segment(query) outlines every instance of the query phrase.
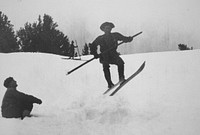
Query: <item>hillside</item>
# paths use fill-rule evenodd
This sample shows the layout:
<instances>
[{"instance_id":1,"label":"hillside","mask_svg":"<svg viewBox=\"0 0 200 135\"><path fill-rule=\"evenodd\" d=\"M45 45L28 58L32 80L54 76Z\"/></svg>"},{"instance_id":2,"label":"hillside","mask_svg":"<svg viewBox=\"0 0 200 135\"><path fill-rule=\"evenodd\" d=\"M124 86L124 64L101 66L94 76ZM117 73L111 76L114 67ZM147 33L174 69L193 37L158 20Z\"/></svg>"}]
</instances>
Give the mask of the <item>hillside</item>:
<instances>
[{"instance_id":1,"label":"hillside","mask_svg":"<svg viewBox=\"0 0 200 135\"><path fill-rule=\"evenodd\" d=\"M132 73L146 60L146 65L144 70L113 97L101 95L106 89L107 85L104 79L102 68L97 59L67 76L66 73L70 70L84 62L64 59L60 56L56 55L36 53L22 53L0 54L0 83L3 84L3 81L9 76L13 76L18 83L18 90L33 95L42 99L44 104L34 106L33 114L39 117L27 118L22 121L19 119L7 119L0 117L0 132L5 135L37 135L44 134L53 135L57 134L64 135L135 135L190 135L195 135L200 133L199 125L200 125L200 101L200 50L192 50L190 51L163 52L155 53L149 53L126 55L121 55L125 62L125 74L127 78ZM116 66L111 66L112 81L116 82L118 78ZM2 99L6 89L0 84L0 101ZM81 59L91 59L90 55Z\"/></svg>"}]
</instances>

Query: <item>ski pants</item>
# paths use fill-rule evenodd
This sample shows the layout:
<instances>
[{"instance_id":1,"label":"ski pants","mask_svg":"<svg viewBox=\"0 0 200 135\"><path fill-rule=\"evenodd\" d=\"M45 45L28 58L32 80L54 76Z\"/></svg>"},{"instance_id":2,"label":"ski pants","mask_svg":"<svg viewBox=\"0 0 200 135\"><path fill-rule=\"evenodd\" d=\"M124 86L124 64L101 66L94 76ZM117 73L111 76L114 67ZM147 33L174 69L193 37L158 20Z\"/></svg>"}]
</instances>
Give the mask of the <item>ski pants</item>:
<instances>
[{"instance_id":1,"label":"ski pants","mask_svg":"<svg viewBox=\"0 0 200 135\"><path fill-rule=\"evenodd\" d=\"M107 62L105 61L101 62L103 66L104 76L108 84L108 85L113 84L111 79L110 68L110 64L112 64L117 65L118 69L118 73L119 79L120 80L125 78L124 73L124 62L119 56L115 61L111 62Z\"/></svg>"}]
</instances>

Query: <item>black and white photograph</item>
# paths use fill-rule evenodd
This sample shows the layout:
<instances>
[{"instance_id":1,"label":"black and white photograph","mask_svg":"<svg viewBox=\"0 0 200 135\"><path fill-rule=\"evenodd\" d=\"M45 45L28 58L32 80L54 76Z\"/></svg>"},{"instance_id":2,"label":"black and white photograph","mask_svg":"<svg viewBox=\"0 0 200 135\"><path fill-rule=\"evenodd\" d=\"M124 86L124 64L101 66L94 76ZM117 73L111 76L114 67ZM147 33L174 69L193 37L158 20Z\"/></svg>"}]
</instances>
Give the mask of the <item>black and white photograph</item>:
<instances>
[{"instance_id":1,"label":"black and white photograph","mask_svg":"<svg viewBox=\"0 0 200 135\"><path fill-rule=\"evenodd\" d=\"M0 135L200 135L200 130L200 26L200 0L194 0L0 0L0 101L1 105L0 130Z\"/></svg>"}]
</instances>

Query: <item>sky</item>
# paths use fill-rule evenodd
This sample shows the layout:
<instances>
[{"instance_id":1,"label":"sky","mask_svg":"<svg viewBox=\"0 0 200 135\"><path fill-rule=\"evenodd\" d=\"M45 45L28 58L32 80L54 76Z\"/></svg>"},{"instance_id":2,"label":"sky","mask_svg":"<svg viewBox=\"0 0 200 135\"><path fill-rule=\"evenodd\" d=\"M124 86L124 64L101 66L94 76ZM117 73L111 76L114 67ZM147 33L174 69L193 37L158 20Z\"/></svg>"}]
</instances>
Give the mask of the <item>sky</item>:
<instances>
[{"instance_id":1,"label":"sky","mask_svg":"<svg viewBox=\"0 0 200 135\"><path fill-rule=\"evenodd\" d=\"M199 0L139 0L100 0L0 0L1 3L0 8L9 18L14 26L15 30L19 30L20 27L23 27L26 22L32 23L37 21L39 15L49 14L59 26L58 29L68 36L70 40L77 40L79 46L82 46L86 43L90 43L99 35L103 34L99 27L104 22L109 21L114 23L116 25L112 32L119 32L126 36L131 36L138 32L143 31L143 35L141 35L139 39L134 40L134 42L128 44L123 47L119 48L122 54L125 53L138 53L142 52L165 51L178 50L178 44L185 44L196 49L200 48L200 30L199 26L200 22L199 11L200 13L199 4L200 4Z\"/></svg>"},{"instance_id":2,"label":"sky","mask_svg":"<svg viewBox=\"0 0 200 135\"><path fill-rule=\"evenodd\" d=\"M102 95L107 88L107 84L103 75L102 66L98 60L94 60L81 68L70 74L66 75L68 71L83 63L83 61L71 60L63 59L63 56L40 53L10 53L8 54L0 53L0 101L2 101L6 89L2 84L7 77L11 76L16 80L18 85L17 90L34 96L40 98L43 102L41 105L35 104L32 113L35 117L22 119L6 119L0 116L0 133L3 135L200 135L200 129L199 127L200 123L200 82L200 50L178 51L145 53L126 55L121 55L125 63L125 74L126 78L138 69L143 62L147 61L143 71L130 81L119 91L112 97L108 96L112 91L106 95ZM117 66L111 66L111 71L112 79L114 83L118 81ZM82 60L90 59L93 56L85 56Z\"/></svg>"}]
</instances>

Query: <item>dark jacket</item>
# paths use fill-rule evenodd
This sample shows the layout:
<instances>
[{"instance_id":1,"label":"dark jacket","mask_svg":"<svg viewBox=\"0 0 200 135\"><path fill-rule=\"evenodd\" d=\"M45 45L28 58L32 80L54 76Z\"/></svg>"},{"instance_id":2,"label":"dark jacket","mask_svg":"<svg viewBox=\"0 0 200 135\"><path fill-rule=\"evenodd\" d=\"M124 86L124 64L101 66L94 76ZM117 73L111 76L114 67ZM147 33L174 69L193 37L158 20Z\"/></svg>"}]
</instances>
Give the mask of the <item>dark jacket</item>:
<instances>
[{"instance_id":1,"label":"dark jacket","mask_svg":"<svg viewBox=\"0 0 200 135\"><path fill-rule=\"evenodd\" d=\"M116 51L117 49L118 40L119 41L130 42L132 39L132 37L127 37L122 35L122 34L115 32L116 33L111 33L107 35L105 34L98 37L94 40L90 47L91 53L92 54L94 55L97 54L97 48L98 44L100 47L100 51L101 53L105 51L110 48L114 48L113 50L108 52L101 55L100 60L101 62L101 60L106 61L112 61L113 58L117 58L119 55L120 54Z\"/></svg>"},{"instance_id":2,"label":"dark jacket","mask_svg":"<svg viewBox=\"0 0 200 135\"><path fill-rule=\"evenodd\" d=\"M16 90L15 88L8 88L3 98L2 104L1 108L2 116L8 118L17 118L21 117L24 110L28 110L31 111L32 109L33 103L41 103L41 100L33 96L25 94Z\"/></svg>"}]
</instances>

